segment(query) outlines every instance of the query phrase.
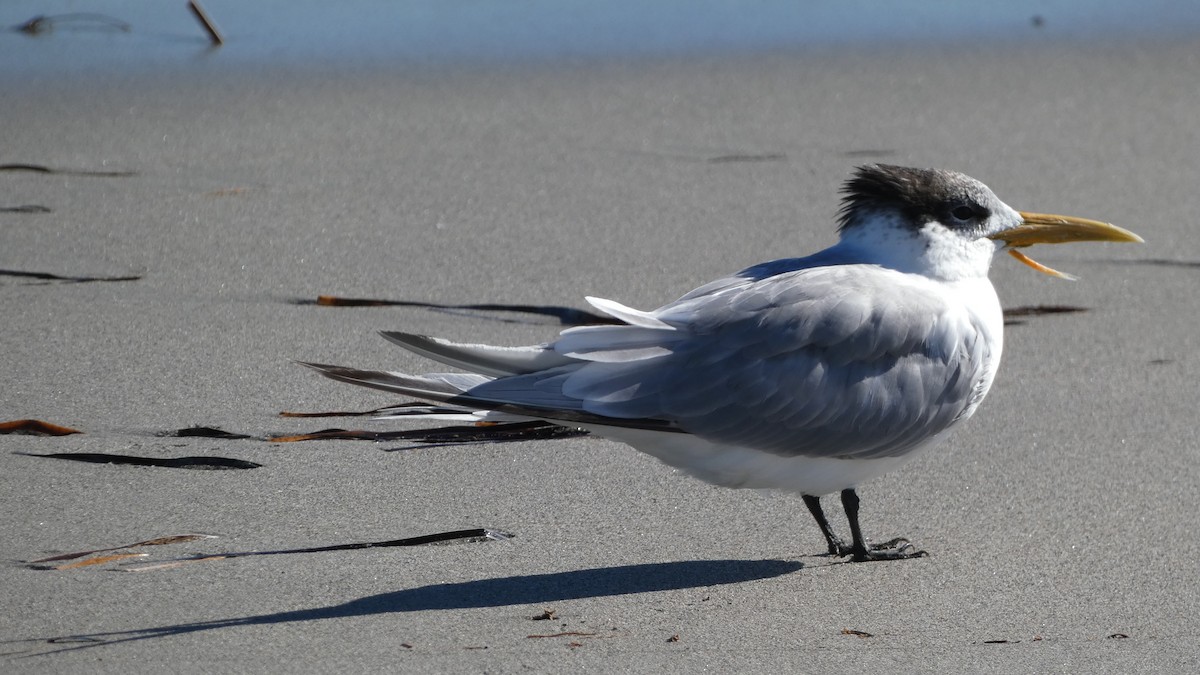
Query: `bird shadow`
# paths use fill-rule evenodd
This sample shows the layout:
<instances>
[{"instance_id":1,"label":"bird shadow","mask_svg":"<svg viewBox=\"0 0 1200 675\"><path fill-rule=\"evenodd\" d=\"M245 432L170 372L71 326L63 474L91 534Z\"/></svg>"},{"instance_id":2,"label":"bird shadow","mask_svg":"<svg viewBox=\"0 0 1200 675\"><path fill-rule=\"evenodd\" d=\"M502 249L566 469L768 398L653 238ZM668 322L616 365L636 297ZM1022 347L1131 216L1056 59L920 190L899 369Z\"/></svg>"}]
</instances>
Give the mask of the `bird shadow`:
<instances>
[{"instance_id":1,"label":"bird shadow","mask_svg":"<svg viewBox=\"0 0 1200 675\"><path fill-rule=\"evenodd\" d=\"M367 596L336 605L129 630L7 641L50 644L60 648L25 656L35 656L241 626L256 626L425 611L487 608L547 603L559 601L668 591L742 583L782 576L804 568L804 562L768 558L764 560L701 560L629 565L533 575L522 575L431 585Z\"/></svg>"}]
</instances>

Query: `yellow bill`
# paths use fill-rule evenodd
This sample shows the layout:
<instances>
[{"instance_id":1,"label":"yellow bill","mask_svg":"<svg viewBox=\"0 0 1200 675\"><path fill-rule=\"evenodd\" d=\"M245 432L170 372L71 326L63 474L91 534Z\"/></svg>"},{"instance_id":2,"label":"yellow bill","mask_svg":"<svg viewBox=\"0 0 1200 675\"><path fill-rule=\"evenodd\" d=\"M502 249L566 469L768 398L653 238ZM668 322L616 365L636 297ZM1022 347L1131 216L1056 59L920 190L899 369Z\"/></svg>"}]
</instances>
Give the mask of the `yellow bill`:
<instances>
[{"instance_id":1,"label":"yellow bill","mask_svg":"<svg viewBox=\"0 0 1200 675\"><path fill-rule=\"evenodd\" d=\"M1143 239L1135 233L1108 223L1077 217L1026 212L1018 212L1024 220L1020 225L990 236L992 240L1004 241L1006 250L1014 257L1037 271L1060 278L1074 280L1072 276L1038 263L1016 249L1042 243L1068 243L1084 241L1103 241L1144 243Z\"/></svg>"}]
</instances>

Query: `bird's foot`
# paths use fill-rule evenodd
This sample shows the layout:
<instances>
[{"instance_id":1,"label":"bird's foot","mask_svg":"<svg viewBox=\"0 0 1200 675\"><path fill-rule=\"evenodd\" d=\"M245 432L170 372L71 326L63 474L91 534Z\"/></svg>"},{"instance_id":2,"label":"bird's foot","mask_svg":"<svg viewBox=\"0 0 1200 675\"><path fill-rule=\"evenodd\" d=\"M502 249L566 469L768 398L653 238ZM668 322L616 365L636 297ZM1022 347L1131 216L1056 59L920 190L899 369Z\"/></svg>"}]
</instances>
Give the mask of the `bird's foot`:
<instances>
[{"instance_id":1,"label":"bird's foot","mask_svg":"<svg viewBox=\"0 0 1200 675\"><path fill-rule=\"evenodd\" d=\"M835 536L832 539L828 540L828 555L836 557L845 557L853 553L853 547Z\"/></svg>"},{"instance_id":2,"label":"bird's foot","mask_svg":"<svg viewBox=\"0 0 1200 675\"><path fill-rule=\"evenodd\" d=\"M839 553L843 556L850 555L853 562L879 561L886 560L897 560L929 556L926 551L917 549L907 538L899 537L880 544L871 544L856 551L854 547L847 547L846 553Z\"/></svg>"}]
</instances>

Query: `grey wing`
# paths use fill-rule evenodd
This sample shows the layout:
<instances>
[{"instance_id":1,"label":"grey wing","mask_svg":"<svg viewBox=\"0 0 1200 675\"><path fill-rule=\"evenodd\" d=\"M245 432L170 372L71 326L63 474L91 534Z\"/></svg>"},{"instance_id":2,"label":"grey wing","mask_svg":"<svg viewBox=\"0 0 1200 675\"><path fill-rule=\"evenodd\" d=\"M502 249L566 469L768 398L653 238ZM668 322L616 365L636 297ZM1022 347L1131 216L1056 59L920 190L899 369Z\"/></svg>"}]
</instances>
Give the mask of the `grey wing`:
<instances>
[{"instance_id":1,"label":"grey wing","mask_svg":"<svg viewBox=\"0 0 1200 675\"><path fill-rule=\"evenodd\" d=\"M872 266L844 265L791 271L767 278L722 285L705 294L690 294L652 313L622 308L637 325L584 327L568 330L549 348L577 362L569 366L493 380L470 390L470 394L550 407L572 407L607 418L664 420L703 438L786 455L868 458L900 455L952 425L973 402L990 346L966 313L953 307L910 277Z\"/></svg>"}]
</instances>

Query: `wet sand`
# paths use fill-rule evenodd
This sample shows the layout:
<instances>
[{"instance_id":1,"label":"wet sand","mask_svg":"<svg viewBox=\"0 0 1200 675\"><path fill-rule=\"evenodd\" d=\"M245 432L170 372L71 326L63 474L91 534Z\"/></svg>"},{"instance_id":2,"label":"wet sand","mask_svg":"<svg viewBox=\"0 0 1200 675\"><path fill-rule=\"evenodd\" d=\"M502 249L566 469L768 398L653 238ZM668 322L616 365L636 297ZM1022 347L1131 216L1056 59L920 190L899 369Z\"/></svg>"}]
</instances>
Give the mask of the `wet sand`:
<instances>
[{"instance_id":1,"label":"wet sand","mask_svg":"<svg viewBox=\"0 0 1200 675\"><path fill-rule=\"evenodd\" d=\"M832 49L515 66L273 69L7 81L0 141L0 208L44 207L0 212L2 419L36 418L84 431L63 437L0 436L3 661L12 672L449 671L856 670L1179 671L1195 667L1200 454L1192 427L1197 396L1197 244L1200 42L1149 40L1082 44ZM393 398L324 380L291 363L302 360L411 371L429 367L374 334L392 329L507 345L546 340L560 328L549 317L404 307L325 307L311 304L319 294L455 304L496 303L581 307L587 293L647 309L750 263L809 252L833 242L838 186L854 165L872 161L958 169L985 181L1014 208L1105 218L1143 234L1146 246L1083 245L1035 251L1038 260L1082 277L1078 283L1055 282L1001 257L992 272L1005 307L1068 306L1087 311L1022 317L1008 329L1005 360L992 394L972 421L904 469L862 488L864 528L876 540L905 534L931 553L927 559L852 566L830 559L799 497L711 488L618 444L592 438L421 447L411 442L268 442L265 437L328 428L380 429L364 419L279 418L278 411L370 410ZM225 558L133 573L138 565L216 554L391 540L473 527L514 533L512 540ZM113 453L152 458L223 457L262 464L256 469L207 471L70 462L22 454ZM37 558L189 533L217 537L128 550L148 556L62 570ZM162 436L197 424L252 436L246 439ZM68 282L6 273L138 277L127 281Z\"/></svg>"}]
</instances>

